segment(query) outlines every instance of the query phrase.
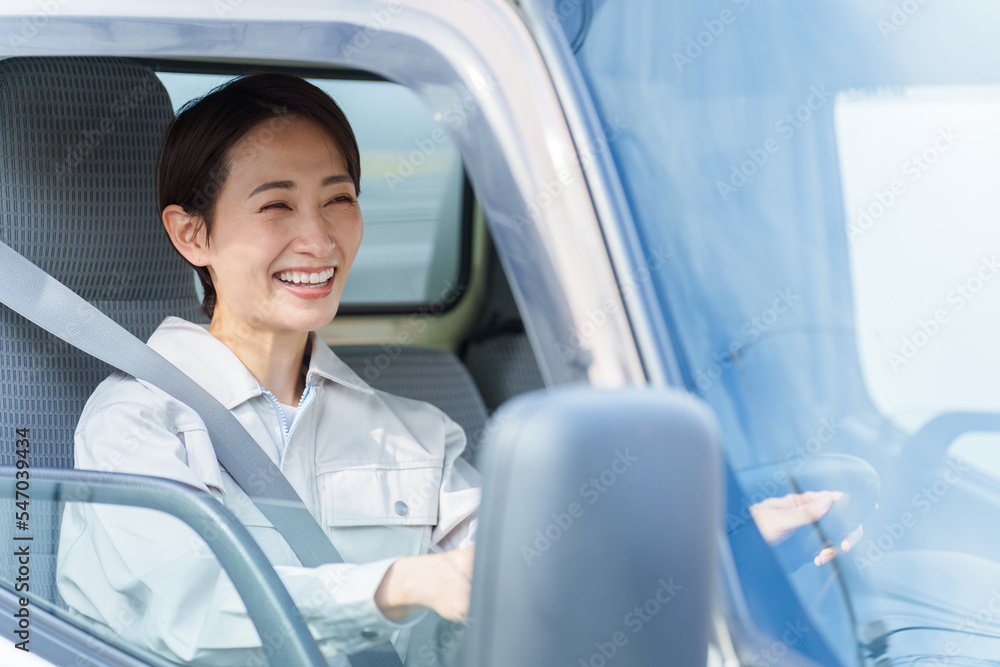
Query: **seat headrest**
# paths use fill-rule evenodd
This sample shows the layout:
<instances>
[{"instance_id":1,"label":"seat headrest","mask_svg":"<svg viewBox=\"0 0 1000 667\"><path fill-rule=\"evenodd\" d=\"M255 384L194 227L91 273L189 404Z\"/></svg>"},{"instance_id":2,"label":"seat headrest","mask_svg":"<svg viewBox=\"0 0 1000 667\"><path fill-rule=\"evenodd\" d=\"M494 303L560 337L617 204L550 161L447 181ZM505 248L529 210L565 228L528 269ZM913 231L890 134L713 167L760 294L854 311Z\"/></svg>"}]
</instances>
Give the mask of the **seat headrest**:
<instances>
[{"instance_id":1,"label":"seat headrest","mask_svg":"<svg viewBox=\"0 0 1000 667\"><path fill-rule=\"evenodd\" d=\"M152 70L123 58L19 58L0 59L0 239L90 301L109 301L189 298L193 291L191 270L171 247L160 222L154 195L154 168L160 138L173 113L168 94Z\"/></svg>"}]
</instances>

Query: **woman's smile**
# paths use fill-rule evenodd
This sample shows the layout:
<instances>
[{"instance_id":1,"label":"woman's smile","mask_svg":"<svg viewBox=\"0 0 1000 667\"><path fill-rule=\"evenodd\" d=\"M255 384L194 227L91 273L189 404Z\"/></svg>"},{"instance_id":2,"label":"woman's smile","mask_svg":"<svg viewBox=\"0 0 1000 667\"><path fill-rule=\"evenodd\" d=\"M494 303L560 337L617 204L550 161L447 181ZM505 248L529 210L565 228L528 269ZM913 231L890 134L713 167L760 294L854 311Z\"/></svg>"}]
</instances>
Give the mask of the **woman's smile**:
<instances>
[{"instance_id":1,"label":"woman's smile","mask_svg":"<svg viewBox=\"0 0 1000 667\"><path fill-rule=\"evenodd\" d=\"M332 291L336 277L336 266L324 268L300 268L284 270L274 274L274 279L281 284L283 288L299 298L314 299L322 298L329 295Z\"/></svg>"}]
</instances>

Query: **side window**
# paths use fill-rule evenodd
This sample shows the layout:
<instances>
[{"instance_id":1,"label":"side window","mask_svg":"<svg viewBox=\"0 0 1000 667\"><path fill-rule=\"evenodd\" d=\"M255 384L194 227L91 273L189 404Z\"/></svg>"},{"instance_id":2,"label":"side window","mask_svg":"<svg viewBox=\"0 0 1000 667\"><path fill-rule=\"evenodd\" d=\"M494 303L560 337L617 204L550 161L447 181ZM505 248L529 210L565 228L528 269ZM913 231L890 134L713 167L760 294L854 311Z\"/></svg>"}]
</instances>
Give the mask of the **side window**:
<instances>
[{"instance_id":1,"label":"side window","mask_svg":"<svg viewBox=\"0 0 1000 667\"><path fill-rule=\"evenodd\" d=\"M1000 228L996 223L994 185L1000 176L995 157L1000 154L1000 128L995 121L1000 110L1000 86L928 86L848 91L836 95L835 120L847 225L859 357L869 392L881 412L912 433L939 414L966 411L991 412L1000 401L1000 386L986 369L1000 364L1000 350L994 342L1000 323ZM951 452L999 478L998 434L970 433L955 442Z\"/></svg>"},{"instance_id":2,"label":"side window","mask_svg":"<svg viewBox=\"0 0 1000 667\"><path fill-rule=\"evenodd\" d=\"M360 200L365 224L364 239L344 292L342 313L364 306L412 308L431 303L460 283L463 264L463 244L465 180L459 151L417 96L407 88L391 82L323 79L312 78L308 80L329 93L343 109L355 132L361 153L362 175ZM161 72L157 73L171 97L175 112L191 99L196 99L232 77L210 74Z\"/></svg>"}]
</instances>

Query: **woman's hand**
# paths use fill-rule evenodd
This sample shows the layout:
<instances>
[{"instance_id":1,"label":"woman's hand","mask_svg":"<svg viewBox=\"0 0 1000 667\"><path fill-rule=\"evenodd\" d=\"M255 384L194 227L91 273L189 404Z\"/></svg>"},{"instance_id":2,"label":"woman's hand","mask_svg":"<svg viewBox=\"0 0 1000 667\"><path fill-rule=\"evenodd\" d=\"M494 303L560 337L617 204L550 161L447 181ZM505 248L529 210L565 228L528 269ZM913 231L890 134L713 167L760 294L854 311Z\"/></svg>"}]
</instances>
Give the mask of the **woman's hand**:
<instances>
[{"instance_id":1,"label":"woman's hand","mask_svg":"<svg viewBox=\"0 0 1000 667\"><path fill-rule=\"evenodd\" d=\"M863 528L860 524L857 529L848 534L841 542L841 551L839 552L833 547L827 547L814 557L814 564L818 566L822 565L832 560L840 553L845 553L850 550L853 546L859 542L863 535Z\"/></svg>"},{"instance_id":2,"label":"woman's hand","mask_svg":"<svg viewBox=\"0 0 1000 667\"><path fill-rule=\"evenodd\" d=\"M464 622L468 614L475 545L464 548L435 554L401 558L391 565L375 594L375 602L384 615L391 620L396 620L408 614L412 606L427 607L448 620Z\"/></svg>"},{"instance_id":3,"label":"woman's hand","mask_svg":"<svg viewBox=\"0 0 1000 667\"><path fill-rule=\"evenodd\" d=\"M787 496L769 498L749 508L762 536L771 545L779 544L788 538L799 527L816 522L828 512L836 501L843 497L843 492L837 491L810 492L785 495ZM842 540L840 553L847 552L861 539L863 527L859 527ZM839 554L835 547L827 547L814 557L814 564L819 566L834 559Z\"/></svg>"}]
</instances>

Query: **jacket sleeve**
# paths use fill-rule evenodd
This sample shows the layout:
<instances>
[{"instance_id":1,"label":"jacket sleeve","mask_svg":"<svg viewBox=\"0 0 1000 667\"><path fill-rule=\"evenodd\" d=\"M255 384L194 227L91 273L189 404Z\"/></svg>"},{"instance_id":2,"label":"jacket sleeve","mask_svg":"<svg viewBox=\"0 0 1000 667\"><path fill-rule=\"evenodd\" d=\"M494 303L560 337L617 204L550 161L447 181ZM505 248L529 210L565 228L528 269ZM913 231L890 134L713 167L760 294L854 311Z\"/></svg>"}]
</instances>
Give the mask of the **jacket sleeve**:
<instances>
[{"instance_id":1,"label":"jacket sleeve","mask_svg":"<svg viewBox=\"0 0 1000 667\"><path fill-rule=\"evenodd\" d=\"M445 429L445 453L442 482L439 493L438 514L438 521L432 534L432 541L445 550L464 547L474 543L477 525L476 511L481 500L481 477L478 471L461 456L467 444L466 435L462 427L442 413L442 417L446 420Z\"/></svg>"},{"instance_id":2,"label":"jacket sleeve","mask_svg":"<svg viewBox=\"0 0 1000 667\"><path fill-rule=\"evenodd\" d=\"M284 641L282 637L260 639L231 580L195 531L170 515L147 509L78 503L68 503L63 519L57 564L57 586L68 606L105 624L129 642L176 660L198 664L249 664L252 654L267 655L269 643ZM374 602L374 593L394 558L363 564L329 564L314 568L281 566L275 568L325 655L352 653L390 638L393 632L418 619L396 624L383 617ZM93 412L77 430L75 453L78 468L151 475L172 479L211 492L187 463L184 443L152 408L140 403L117 402Z\"/></svg>"}]
</instances>

